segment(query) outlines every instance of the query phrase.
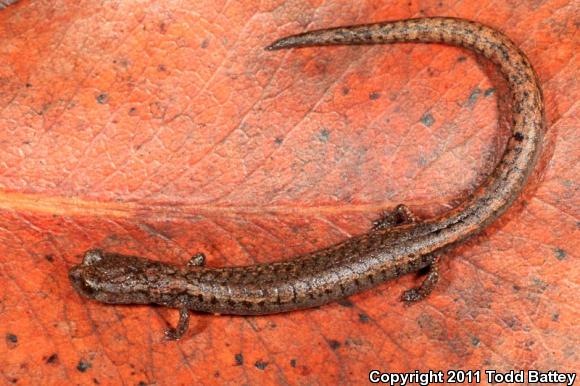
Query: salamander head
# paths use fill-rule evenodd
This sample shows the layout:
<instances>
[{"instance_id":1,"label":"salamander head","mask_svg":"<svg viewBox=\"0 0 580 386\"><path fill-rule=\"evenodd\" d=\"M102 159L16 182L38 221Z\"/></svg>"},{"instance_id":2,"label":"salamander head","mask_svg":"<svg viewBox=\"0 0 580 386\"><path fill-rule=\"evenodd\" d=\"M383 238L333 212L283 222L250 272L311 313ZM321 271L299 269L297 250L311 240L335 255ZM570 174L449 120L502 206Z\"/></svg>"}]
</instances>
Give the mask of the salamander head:
<instances>
[{"instance_id":1,"label":"salamander head","mask_svg":"<svg viewBox=\"0 0 580 386\"><path fill-rule=\"evenodd\" d=\"M86 251L82 263L73 267L69 271L69 279L78 293L85 297L106 303L121 304L137 304L158 303L163 304L167 294L160 282L166 282L179 271L176 267L162 263L135 256L107 253L97 249Z\"/></svg>"}]
</instances>

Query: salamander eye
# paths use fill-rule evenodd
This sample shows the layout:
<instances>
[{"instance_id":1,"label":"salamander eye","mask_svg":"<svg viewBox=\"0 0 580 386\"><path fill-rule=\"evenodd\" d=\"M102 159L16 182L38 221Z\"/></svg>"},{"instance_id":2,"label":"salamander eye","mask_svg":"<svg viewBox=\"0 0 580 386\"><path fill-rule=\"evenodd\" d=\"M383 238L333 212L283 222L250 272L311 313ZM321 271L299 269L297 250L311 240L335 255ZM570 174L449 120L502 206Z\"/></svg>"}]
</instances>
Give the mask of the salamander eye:
<instances>
[{"instance_id":1,"label":"salamander eye","mask_svg":"<svg viewBox=\"0 0 580 386\"><path fill-rule=\"evenodd\" d=\"M81 288L85 295L91 297L92 297L95 292L95 289L91 286L84 280L81 280L80 283Z\"/></svg>"},{"instance_id":2,"label":"salamander eye","mask_svg":"<svg viewBox=\"0 0 580 386\"><path fill-rule=\"evenodd\" d=\"M98 249L94 249L86 252L83 259L83 265L92 265L97 263L103 260L104 256L102 251Z\"/></svg>"}]
</instances>

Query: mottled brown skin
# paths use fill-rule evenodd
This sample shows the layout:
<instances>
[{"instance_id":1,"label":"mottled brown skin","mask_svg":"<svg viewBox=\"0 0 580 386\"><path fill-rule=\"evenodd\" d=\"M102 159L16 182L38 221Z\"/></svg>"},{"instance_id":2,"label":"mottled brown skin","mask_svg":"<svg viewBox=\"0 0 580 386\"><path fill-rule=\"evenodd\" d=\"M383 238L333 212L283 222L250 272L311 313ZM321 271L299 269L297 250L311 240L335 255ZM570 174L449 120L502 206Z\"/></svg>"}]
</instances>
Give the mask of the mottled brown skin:
<instances>
[{"instance_id":1,"label":"mottled brown skin","mask_svg":"<svg viewBox=\"0 0 580 386\"><path fill-rule=\"evenodd\" d=\"M410 302L420 300L429 294L438 279L437 263L440 252L482 230L505 211L520 193L540 154L543 131L543 101L536 75L525 55L504 35L493 29L471 21L452 18L422 18L313 31L281 39L268 46L267 50L329 45L385 44L399 42L441 43L465 47L487 58L497 65L508 83L512 100L512 133L500 162L487 180L458 207L439 217L418 223L406 207L401 205L378 221L371 231L326 248L296 257L288 261L239 267L209 268L203 266L204 257L198 253L186 267L151 261L144 258L106 253L96 250L87 252L83 263L72 268L69 275L74 288L83 296L107 303L153 303L181 309L178 329L169 331L168 338L179 338L188 327L188 309L219 314L255 315L276 313L318 306L351 295L407 273L430 267L427 277L421 285L404 293L403 300Z\"/></svg>"}]
</instances>

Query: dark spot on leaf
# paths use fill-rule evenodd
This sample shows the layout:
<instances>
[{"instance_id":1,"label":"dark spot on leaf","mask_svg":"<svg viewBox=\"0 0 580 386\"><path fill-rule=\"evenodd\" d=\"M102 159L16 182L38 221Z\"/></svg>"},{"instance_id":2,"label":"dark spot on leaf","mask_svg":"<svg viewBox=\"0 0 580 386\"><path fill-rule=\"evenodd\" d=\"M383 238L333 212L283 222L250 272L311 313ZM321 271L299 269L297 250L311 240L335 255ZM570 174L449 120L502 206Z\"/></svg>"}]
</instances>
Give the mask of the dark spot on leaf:
<instances>
[{"instance_id":1,"label":"dark spot on leaf","mask_svg":"<svg viewBox=\"0 0 580 386\"><path fill-rule=\"evenodd\" d=\"M344 307L351 308L355 305L348 299L342 299L337 301L338 304Z\"/></svg>"},{"instance_id":2,"label":"dark spot on leaf","mask_svg":"<svg viewBox=\"0 0 580 386\"><path fill-rule=\"evenodd\" d=\"M426 113L421 117L421 121L424 125L428 127L432 126L435 121L435 120L432 114L430 113Z\"/></svg>"},{"instance_id":3,"label":"dark spot on leaf","mask_svg":"<svg viewBox=\"0 0 580 386\"><path fill-rule=\"evenodd\" d=\"M261 370L263 370L268 366L268 362L266 362L258 360L258 361L255 362L255 367Z\"/></svg>"},{"instance_id":4,"label":"dark spot on leaf","mask_svg":"<svg viewBox=\"0 0 580 386\"><path fill-rule=\"evenodd\" d=\"M48 364L54 364L58 363L58 355L57 353L53 353L53 354L46 358L45 362Z\"/></svg>"},{"instance_id":5,"label":"dark spot on leaf","mask_svg":"<svg viewBox=\"0 0 580 386\"><path fill-rule=\"evenodd\" d=\"M159 72L165 72L167 68L166 67L164 64L159 64L157 68Z\"/></svg>"},{"instance_id":6,"label":"dark spot on leaf","mask_svg":"<svg viewBox=\"0 0 580 386\"><path fill-rule=\"evenodd\" d=\"M555 248L554 251L555 257L559 260L564 260L567 256L567 252L560 248Z\"/></svg>"},{"instance_id":7,"label":"dark spot on leaf","mask_svg":"<svg viewBox=\"0 0 580 386\"><path fill-rule=\"evenodd\" d=\"M54 256L51 254L47 254L46 256L45 254L45 259L49 262L53 262L54 260Z\"/></svg>"},{"instance_id":8,"label":"dark spot on leaf","mask_svg":"<svg viewBox=\"0 0 580 386\"><path fill-rule=\"evenodd\" d=\"M32 84L30 83L26 83L25 86L27 88L31 88L32 86Z\"/></svg>"},{"instance_id":9,"label":"dark spot on leaf","mask_svg":"<svg viewBox=\"0 0 580 386\"><path fill-rule=\"evenodd\" d=\"M457 59L458 62L463 62L467 60L468 59L464 56L459 56Z\"/></svg>"},{"instance_id":10,"label":"dark spot on leaf","mask_svg":"<svg viewBox=\"0 0 580 386\"><path fill-rule=\"evenodd\" d=\"M201 42L200 47L203 49L207 48L209 45L209 40L210 39L206 38Z\"/></svg>"},{"instance_id":11,"label":"dark spot on leaf","mask_svg":"<svg viewBox=\"0 0 580 386\"><path fill-rule=\"evenodd\" d=\"M340 348L341 344L339 341L335 340L328 340L328 343L331 349L334 350L338 350L336 349Z\"/></svg>"},{"instance_id":12,"label":"dark spot on leaf","mask_svg":"<svg viewBox=\"0 0 580 386\"><path fill-rule=\"evenodd\" d=\"M468 98L467 102L467 106L470 107L474 106L478 99L481 93L481 89L479 87L475 87L477 88L473 89Z\"/></svg>"},{"instance_id":13,"label":"dark spot on leaf","mask_svg":"<svg viewBox=\"0 0 580 386\"><path fill-rule=\"evenodd\" d=\"M81 359L78 363L76 367L79 372L86 372L88 369L92 367L92 364L87 361L83 359Z\"/></svg>"},{"instance_id":14,"label":"dark spot on leaf","mask_svg":"<svg viewBox=\"0 0 580 386\"><path fill-rule=\"evenodd\" d=\"M274 141L275 144L277 145L281 145L283 142L283 138L279 137L276 137Z\"/></svg>"},{"instance_id":15,"label":"dark spot on leaf","mask_svg":"<svg viewBox=\"0 0 580 386\"><path fill-rule=\"evenodd\" d=\"M163 34L165 34L167 31L167 27L165 23L166 22L160 22L159 25L159 32Z\"/></svg>"},{"instance_id":16,"label":"dark spot on leaf","mask_svg":"<svg viewBox=\"0 0 580 386\"><path fill-rule=\"evenodd\" d=\"M297 362L297 360L295 359L291 359L290 362L290 366L294 368L296 368Z\"/></svg>"},{"instance_id":17,"label":"dark spot on leaf","mask_svg":"<svg viewBox=\"0 0 580 386\"><path fill-rule=\"evenodd\" d=\"M514 137L516 141L520 142L524 139L524 135L523 134L519 132L515 132L513 136Z\"/></svg>"},{"instance_id":18,"label":"dark spot on leaf","mask_svg":"<svg viewBox=\"0 0 580 386\"><path fill-rule=\"evenodd\" d=\"M131 107L129 110L129 114L131 115L135 115L137 112L137 108L135 107Z\"/></svg>"},{"instance_id":19,"label":"dark spot on leaf","mask_svg":"<svg viewBox=\"0 0 580 386\"><path fill-rule=\"evenodd\" d=\"M548 287L547 283L539 278L532 278L532 281L534 285L539 291L544 292L547 288Z\"/></svg>"},{"instance_id":20,"label":"dark spot on leaf","mask_svg":"<svg viewBox=\"0 0 580 386\"><path fill-rule=\"evenodd\" d=\"M368 315L364 313L359 313L359 321L363 323L368 323L370 319Z\"/></svg>"},{"instance_id":21,"label":"dark spot on leaf","mask_svg":"<svg viewBox=\"0 0 580 386\"><path fill-rule=\"evenodd\" d=\"M235 359L236 365L240 366L243 365L244 361L244 358L242 353L237 353L239 354L235 354Z\"/></svg>"},{"instance_id":22,"label":"dark spot on leaf","mask_svg":"<svg viewBox=\"0 0 580 386\"><path fill-rule=\"evenodd\" d=\"M107 93L100 93L96 98L97 102L100 104L105 104L109 101L109 97Z\"/></svg>"},{"instance_id":23,"label":"dark spot on leaf","mask_svg":"<svg viewBox=\"0 0 580 386\"><path fill-rule=\"evenodd\" d=\"M330 135L330 131L327 129L325 128L320 131L319 136L320 141L325 143L328 142Z\"/></svg>"},{"instance_id":24,"label":"dark spot on leaf","mask_svg":"<svg viewBox=\"0 0 580 386\"><path fill-rule=\"evenodd\" d=\"M10 348L14 348L18 342L18 338L15 334L11 333L7 333L5 337L7 344Z\"/></svg>"},{"instance_id":25,"label":"dark spot on leaf","mask_svg":"<svg viewBox=\"0 0 580 386\"><path fill-rule=\"evenodd\" d=\"M480 339L478 337L474 336L472 336L471 339L471 343L474 347L478 347L480 344Z\"/></svg>"},{"instance_id":26,"label":"dark spot on leaf","mask_svg":"<svg viewBox=\"0 0 580 386\"><path fill-rule=\"evenodd\" d=\"M347 87L343 87L341 91L342 91L342 95L348 95L350 91L351 90Z\"/></svg>"},{"instance_id":27,"label":"dark spot on leaf","mask_svg":"<svg viewBox=\"0 0 580 386\"><path fill-rule=\"evenodd\" d=\"M505 324L511 329L516 329L517 326L519 326L519 322L516 318L512 317L511 317L504 319Z\"/></svg>"},{"instance_id":28,"label":"dark spot on leaf","mask_svg":"<svg viewBox=\"0 0 580 386\"><path fill-rule=\"evenodd\" d=\"M147 383L143 381L140 381L138 384L138 386L147 386Z\"/></svg>"},{"instance_id":29,"label":"dark spot on leaf","mask_svg":"<svg viewBox=\"0 0 580 386\"><path fill-rule=\"evenodd\" d=\"M559 313L555 312L557 313L553 313L551 319L553 320L551 321L558 322L559 320L559 315L560 317Z\"/></svg>"},{"instance_id":30,"label":"dark spot on leaf","mask_svg":"<svg viewBox=\"0 0 580 386\"><path fill-rule=\"evenodd\" d=\"M122 58L117 61L118 60L113 60L113 63L116 64L118 63L120 66L125 67L125 68L129 66L130 63L128 59L124 58Z\"/></svg>"},{"instance_id":31,"label":"dark spot on leaf","mask_svg":"<svg viewBox=\"0 0 580 386\"><path fill-rule=\"evenodd\" d=\"M496 90L496 89L492 87L493 88L489 88L485 90L484 95L486 97L488 97L494 94Z\"/></svg>"},{"instance_id":32,"label":"dark spot on leaf","mask_svg":"<svg viewBox=\"0 0 580 386\"><path fill-rule=\"evenodd\" d=\"M530 339L524 342L524 347L529 350L531 351L531 350L535 344L535 341L532 339Z\"/></svg>"},{"instance_id":33,"label":"dark spot on leaf","mask_svg":"<svg viewBox=\"0 0 580 386\"><path fill-rule=\"evenodd\" d=\"M372 100L376 100L380 98L381 94L378 92L372 92L369 94L369 98Z\"/></svg>"}]
</instances>

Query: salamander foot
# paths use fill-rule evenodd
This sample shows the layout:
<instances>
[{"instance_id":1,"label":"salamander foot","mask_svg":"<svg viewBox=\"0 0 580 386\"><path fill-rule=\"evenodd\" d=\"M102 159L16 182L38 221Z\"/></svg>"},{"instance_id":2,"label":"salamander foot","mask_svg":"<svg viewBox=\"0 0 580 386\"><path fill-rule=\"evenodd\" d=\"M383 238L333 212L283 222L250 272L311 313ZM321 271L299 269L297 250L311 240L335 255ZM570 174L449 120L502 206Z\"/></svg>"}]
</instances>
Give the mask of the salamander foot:
<instances>
[{"instance_id":1,"label":"salamander foot","mask_svg":"<svg viewBox=\"0 0 580 386\"><path fill-rule=\"evenodd\" d=\"M401 300L408 305L420 301L424 299L432 292L436 285L439 279L439 262L440 258L436 257L433 261L429 267L429 271L426 277L423 281L418 287L412 288L406 291L402 295Z\"/></svg>"},{"instance_id":2,"label":"salamander foot","mask_svg":"<svg viewBox=\"0 0 580 386\"><path fill-rule=\"evenodd\" d=\"M415 216L412 212L407 206L403 204L399 204L391 211L384 211L379 219L373 222L373 230L379 230L388 228L399 225L413 223L418 222Z\"/></svg>"},{"instance_id":3,"label":"salamander foot","mask_svg":"<svg viewBox=\"0 0 580 386\"><path fill-rule=\"evenodd\" d=\"M191 257L187 264L188 267L200 267L205 265L205 256L204 254L200 252L201 253L197 253Z\"/></svg>"},{"instance_id":4,"label":"salamander foot","mask_svg":"<svg viewBox=\"0 0 580 386\"><path fill-rule=\"evenodd\" d=\"M180 318L178 324L176 328L169 328L165 330L165 336L167 340L179 340L184 334L188 330L189 324L189 320L190 316L187 308L182 308L179 310Z\"/></svg>"}]
</instances>

